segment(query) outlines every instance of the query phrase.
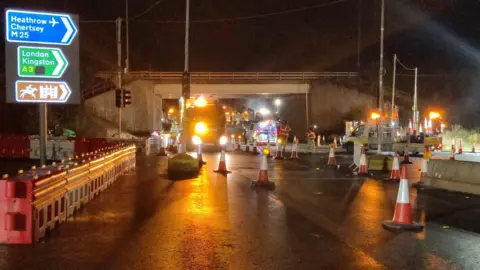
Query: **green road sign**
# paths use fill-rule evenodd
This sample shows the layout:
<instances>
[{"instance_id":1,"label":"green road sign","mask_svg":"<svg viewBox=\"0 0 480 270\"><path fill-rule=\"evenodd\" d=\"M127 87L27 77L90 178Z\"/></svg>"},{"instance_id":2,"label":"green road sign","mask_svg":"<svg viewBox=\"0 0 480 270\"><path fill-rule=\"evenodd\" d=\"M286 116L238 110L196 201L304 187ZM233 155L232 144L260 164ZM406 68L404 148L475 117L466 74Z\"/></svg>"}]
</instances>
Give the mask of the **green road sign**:
<instances>
[{"instance_id":1,"label":"green road sign","mask_svg":"<svg viewBox=\"0 0 480 270\"><path fill-rule=\"evenodd\" d=\"M19 46L17 51L18 67L18 77L25 77L48 78L60 78L66 69L68 63L62 51L58 48L36 47Z\"/></svg>"}]
</instances>

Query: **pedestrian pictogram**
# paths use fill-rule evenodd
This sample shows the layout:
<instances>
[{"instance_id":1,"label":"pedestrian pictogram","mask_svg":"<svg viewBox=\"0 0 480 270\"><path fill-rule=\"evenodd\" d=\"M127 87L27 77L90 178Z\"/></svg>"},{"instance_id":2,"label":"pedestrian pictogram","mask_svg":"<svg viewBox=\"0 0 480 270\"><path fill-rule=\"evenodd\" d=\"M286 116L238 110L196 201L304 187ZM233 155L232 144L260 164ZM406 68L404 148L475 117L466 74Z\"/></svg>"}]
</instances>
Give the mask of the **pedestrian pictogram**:
<instances>
[{"instance_id":1,"label":"pedestrian pictogram","mask_svg":"<svg viewBox=\"0 0 480 270\"><path fill-rule=\"evenodd\" d=\"M33 81L16 81L16 102L30 102L45 103L65 103L68 99L71 93L69 86L64 82Z\"/></svg>"},{"instance_id":2,"label":"pedestrian pictogram","mask_svg":"<svg viewBox=\"0 0 480 270\"><path fill-rule=\"evenodd\" d=\"M18 77L25 77L48 78L60 78L63 74L68 64L68 63L61 49L57 48L33 47L19 46L17 52L18 66Z\"/></svg>"}]
</instances>

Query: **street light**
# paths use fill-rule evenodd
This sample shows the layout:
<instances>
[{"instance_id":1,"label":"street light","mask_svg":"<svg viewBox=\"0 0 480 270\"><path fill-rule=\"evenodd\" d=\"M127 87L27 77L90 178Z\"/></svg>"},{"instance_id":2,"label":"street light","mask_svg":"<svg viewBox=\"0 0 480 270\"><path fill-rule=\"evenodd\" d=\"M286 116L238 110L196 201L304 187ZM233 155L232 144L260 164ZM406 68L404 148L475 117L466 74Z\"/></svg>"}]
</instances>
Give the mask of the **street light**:
<instances>
[{"instance_id":1,"label":"street light","mask_svg":"<svg viewBox=\"0 0 480 270\"><path fill-rule=\"evenodd\" d=\"M276 112L278 115L279 111L279 107L281 104L282 103L280 99L276 99L274 102L274 103L276 107Z\"/></svg>"}]
</instances>

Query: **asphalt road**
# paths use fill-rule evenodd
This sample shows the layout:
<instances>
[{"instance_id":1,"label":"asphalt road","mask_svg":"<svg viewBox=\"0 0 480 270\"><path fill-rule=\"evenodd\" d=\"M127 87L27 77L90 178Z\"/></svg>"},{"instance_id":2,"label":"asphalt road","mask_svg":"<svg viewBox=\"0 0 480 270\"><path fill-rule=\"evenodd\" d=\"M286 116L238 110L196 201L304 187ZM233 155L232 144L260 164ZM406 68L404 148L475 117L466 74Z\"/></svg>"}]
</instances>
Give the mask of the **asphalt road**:
<instances>
[{"instance_id":1,"label":"asphalt road","mask_svg":"<svg viewBox=\"0 0 480 270\"><path fill-rule=\"evenodd\" d=\"M480 197L442 191L409 189L414 218L426 225L425 231L418 233L385 231L380 225L383 220L392 218L399 184L387 181L353 176L345 170L352 157L338 153L337 160L341 165L340 170L325 168L327 155L302 156L298 161L269 161L270 179L276 182L277 190L251 189L250 183L257 178L260 158L246 153L227 153L227 166L233 173L225 177L212 172L217 166L218 154L205 154L208 163L197 179L173 182L165 179L166 157L146 157L137 159L137 171L121 177L114 185L86 207L75 219L64 224L45 242L30 246L0 246L0 269L480 269ZM413 182L418 176L418 164L409 165Z\"/></svg>"}]
</instances>

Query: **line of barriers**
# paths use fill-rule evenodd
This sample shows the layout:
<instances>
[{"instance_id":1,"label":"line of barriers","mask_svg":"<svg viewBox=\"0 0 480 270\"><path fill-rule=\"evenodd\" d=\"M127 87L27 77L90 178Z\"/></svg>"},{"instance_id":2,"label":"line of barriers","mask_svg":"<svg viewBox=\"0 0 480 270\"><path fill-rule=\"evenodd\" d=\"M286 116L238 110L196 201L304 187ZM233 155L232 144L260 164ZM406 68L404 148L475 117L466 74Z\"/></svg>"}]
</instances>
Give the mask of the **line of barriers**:
<instances>
[{"instance_id":1,"label":"line of barriers","mask_svg":"<svg viewBox=\"0 0 480 270\"><path fill-rule=\"evenodd\" d=\"M74 156L96 151L103 148L114 147L120 143L116 141L110 141L104 138L78 138L56 137L49 137L47 143L47 158L51 160L73 158ZM40 155L40 145L39 136L11 135L0 135L0 158L15 159L39 159Z\"/></svg>"},{"instance_id":2,"label":"line of barriers","mask_svg":"<svg viewBox=\"0 0 480 270\"><path fill-rule=\"evenodd\" d=\"M47 236L62 223L68 221L74 214L108 187L121 175L135 168L136 164L136 147L132 145L122 145L107 148L92 152L75 159L71 159L39 168L34 167L27 171L19 171L17 175L12 177L4 175L0 181L0 228L0 243L9 244L31 244L39 241Z\"/></svg>"}]
</instances>

